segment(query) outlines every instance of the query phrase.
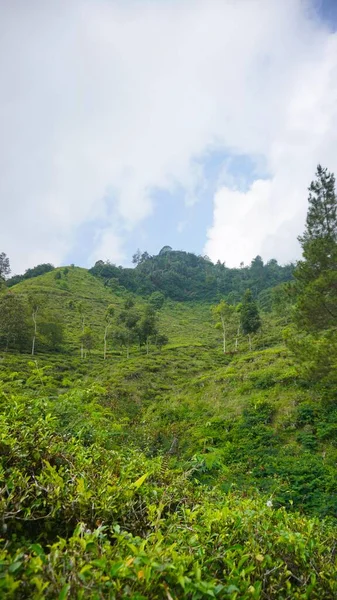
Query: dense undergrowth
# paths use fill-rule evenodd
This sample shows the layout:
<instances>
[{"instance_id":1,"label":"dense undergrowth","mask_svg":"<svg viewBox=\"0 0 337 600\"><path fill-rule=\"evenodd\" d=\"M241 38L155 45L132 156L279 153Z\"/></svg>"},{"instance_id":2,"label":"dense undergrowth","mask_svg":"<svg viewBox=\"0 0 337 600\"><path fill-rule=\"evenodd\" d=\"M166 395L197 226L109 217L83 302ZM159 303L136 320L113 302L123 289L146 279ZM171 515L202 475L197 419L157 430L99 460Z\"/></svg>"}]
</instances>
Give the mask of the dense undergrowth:
<instances>
[{"instance_id":1,"label":"dense undergrowth","mask_svg":"<svg viewBox=\"0 0 337 600\"><path fill-rule=\"evenodd\" d=\"M333 598L337 590L335 574L335 529L333 525L315 518L310 519L274 506L272 501L254 493L224 492L220 486L208 488L196 481L193 464L173 465L161 455L150 457L125 443L116 450L113 416L95 414L94 390L86 390L81 404L90 403L91 418L105 424L105 434L92 442L80 430L75 435L65 431L64 415L58 410L52 416L46 397L11 396L3 390L1 397L1 517L3 537L0 553L0 596L7 598L194 598Z\"/></svg>"}]
</instances>

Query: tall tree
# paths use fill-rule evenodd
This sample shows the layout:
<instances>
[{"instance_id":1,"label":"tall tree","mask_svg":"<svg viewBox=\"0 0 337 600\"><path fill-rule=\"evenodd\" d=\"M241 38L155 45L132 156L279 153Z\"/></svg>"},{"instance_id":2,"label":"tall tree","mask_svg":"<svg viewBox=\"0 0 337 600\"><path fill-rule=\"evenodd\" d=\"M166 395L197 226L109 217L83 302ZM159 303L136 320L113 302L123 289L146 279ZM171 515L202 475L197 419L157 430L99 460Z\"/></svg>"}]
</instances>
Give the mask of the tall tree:
<instances>
[{"instance_id":1,"label":"tall tree","mask_svg":"<svg viewBox=\"0 0 337 600\"><path fill-rule=\"evenodd\" d=\"M44 343L48 346L50 350L54 351L58 351L62 348L62 344L64 340L64 333L62 321L60 315L53 314L51 315L45 315L39 326L39 332L41 333Z\"/></svg>"},{"instance_id":2,"label":"tall tree","mask_svg":"<svg viewBox=\"0 0 337 600\"><path fill-rule=\"evenodd\" d=\"M9 259L5 253L1 251L0 256L0 279L5 280L6 278L10 273L11 272Z\"/></svg>"},{"instance_id":3,"label":"tall tree","mask_svg":"<svg viewBox=\"0 0 337 600\"><path fill-rule=\"evenodd\" d=\"M240 319L242 331L245 335L248 335L249 341L249 347L251 351L252 347L251 336L259 330L261 326L261 321L256 301L254 299L251 290L247 289L245 293L243 299L241 306L240 313Z\"/></svg>"},{"instance_id":4,"label":"tall tree","mask_svg":"<svg viewBox=\"0 0 337 600\"><path fill-rule=\"evenodd\" d=\"M27 330L27 307L19 295L8 292L0 295L0 345L6 350L11 347L19 347L20 350L24 348L27 342L28 331Z\"/></svg>"},{"instance_id":5,"label":"tall tree","mask_svg":"<svg viewBox=\"0 0 337 600\"><path fill-rule=\"evenodd\" d=\"M298 284L299 299L297 305L296 316L298 324L308 329L323 329L337 324L337 201L335 187L335 179L334 175L318 165L316 175L316 180L312 182L309 188L308 209L304 234L299 237L303 253L303 260L299 262L294 274Z\"/></svg>"},{"instance_id":6,"label":"tall tree","mask_svg":"<svg viewBox=\"0 0 337 600\"><path fill-rule=\"evenodd\" d=\"M83 354L82 358L86 358L87 356L88 351L90 355L90 351L94 346L94 337L93 332L89 327L85 327L80 337L81 344L81 348L83 348Z\"/></svg>"},{"instance_id":7,"label":"tall tree","mask_svg":"<svg viewBox=\"0 0 337 600\"><path fill-rule=\"evenodd\" d=\"M77 310L79 314L80 318L80 325L81 329L80 340L80 351L81 359L85 358L84 357L84 344L83 340L85 339L84 335L85 331L85 327L86 317L83 302L79 302L77 305Z\"/></svg>"},{"instance_id":8,"label":"tall tree","mask_svg":"<svg viewBox=\"0 0 337 600\"><path fill-rule=\"evenodd\" d=\"M296 281L295 286L297 297L294 313L296 329L288 333L288 344L293 352L303 376L308 380L314 383L320 382L325 388L325 395L335 401L337 352L337 202L334 175L318 165L316 175L316 180L312 182L309 188L308 209L304 234L299 238L303 253L303 258L298 264L294 273Z\"/></svg>"},{"instance_id":9,"label":"tall tree","mask_svg":"<svg viewBox=\"0 0 337 600\"><path fill-rule=\"evenodd\" d=\"M109 305L106 312L105 319L104 340L104 360L106 360L107 348L107 338L109 330L110 326L111 328L112 321L114 314L114 307L111 305Z\"/></svg>"},{"instance_id":10,"label":"tall tree","mask_svg":"<svg viewBox=\"0 0 337 600\"><path fill-rule=\"evenodd\" d=\"M233 321L235 311L235 307L229 304L222 300L218 305L212 308L212 313L217 322L216 327L222 330L223 344L223 352L226 353L227 343L227 338L228 330Z\"/></svg>"},{"instance_id":11,"label":"tall tree","mask_svg":"<svg viewBox=\"0 0 337 600\"><path fill-rule=\"evenodd\" d=\"M36 349L36 342L38 331L38 315L42 308L44 304L44 298L39 294L31 294L28 298L29 305L30 307L33 324L33 331L32 342L31 353L33 357Z\"/></svg>"},{"instance_id":12,"label":"tall tree","mask_svg":"<svg viewBox=\"0 0 337 600\"><path fill-rule=\"evenodd\" d=\"M115 334L115 338L120 344L126 346L127 358L129 358L131 344L134 342L137 336L137 328L140 317L139 313L134 306L134 301L132 297L130 297L125 300L124 308L118 316L119 327Z\"/></svg>"},{"instance_id":13,"label":"tall tree","mask_svg":"<svg viewBox=\"0 0 337 600\"><path fill-rule=\"evenodd\" d=\"M138 334L140 345L145 344L147 354L149 354L149 345L150 337L154 337L158 333L157 324L157 320L155 310L149 305L147 305L138 325Z\"/></svg>"}]
</instances>

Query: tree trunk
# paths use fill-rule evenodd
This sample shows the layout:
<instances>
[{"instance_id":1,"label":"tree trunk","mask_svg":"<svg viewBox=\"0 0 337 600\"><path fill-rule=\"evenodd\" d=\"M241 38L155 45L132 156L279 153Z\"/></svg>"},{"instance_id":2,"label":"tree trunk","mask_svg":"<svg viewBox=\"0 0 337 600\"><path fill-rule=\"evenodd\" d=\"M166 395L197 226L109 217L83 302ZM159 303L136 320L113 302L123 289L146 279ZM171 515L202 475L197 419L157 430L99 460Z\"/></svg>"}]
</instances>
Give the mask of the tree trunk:
<instances>
[{"instance_id":1,"label":"tree trunk","mask_svg":"<svg viewBox=\"0 0 337 600\"><path fill-rule=\"evenodd\" d=\"M223 318L221 315L221 320L223 331L223 352L226 353L226 326Z\"/></svg>"},{"instance_id":2,"label":"tree trunk","mask_svg":"<svg viewBox=\"0 0 337 600\"><path fill-rule=\"evenodd\" d=\"M35 346L37 331L37 318L36 320L37 314L37 309L32 311L32 317L34 325L34 333L32 343L32 348L31 355L34 356L35 352Z\"/></svg>"},{"instance_id":3,"label":"tree trunk","mask_svg":"<svg viewBox=\"0 0 337 600\"><path fill-rule=\"evenodd\" d=\"M84 357L84 346L82 341L81 343L81 359L85 358ZM85 320L83 316L82 319L82 335L84 334Z\"/></svg>"},{"instance_id":4,"label":"tree trunk","mask_svg":"<svg viewBox=\"0 0 337 600\"><path fill-rule=\"evenodd\" d=\"M104 338L104 360L106 360L107 346L107 338L108 328L108 324L105 329Z\"/></svg>"},{"instance_id":5,"label":"tree trunk","mask_svg":"<svg viewBox=\"0 0 337 600\"><path fill-rule=\"evenodd\" d=\"M238 339L240 332L240 323L238 326L236 338L235 343L235 350L237 353L238 349Z\"/></svg>"}]
</instances>

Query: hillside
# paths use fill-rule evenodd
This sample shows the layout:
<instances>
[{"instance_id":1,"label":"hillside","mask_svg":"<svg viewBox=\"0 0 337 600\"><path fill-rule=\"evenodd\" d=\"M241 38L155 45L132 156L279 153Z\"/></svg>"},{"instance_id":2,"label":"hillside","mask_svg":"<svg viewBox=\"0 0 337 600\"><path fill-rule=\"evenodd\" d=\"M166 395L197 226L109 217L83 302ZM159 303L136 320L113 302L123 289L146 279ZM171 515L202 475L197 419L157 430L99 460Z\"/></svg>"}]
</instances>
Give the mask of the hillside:
<instances>
[{"instance_id":1,"label":"hillside","mask_svg":"<svg viewBox=\"0 0 337 600\"><path fill-rule=\"evenodd\" d=\"M10 320L11 310L2 313L13 333L0 355L1 381L1 513L4 541L0 550L0 588L3 598L169 598L333 598L337 594L335 545L337 504L335 494L337 413L330 389L318 379L310 382L288 331L294 309L293 288L264 288L258 298L261 323L250 344L247 335L236 329L236 306L219 303L216 314L210 301L176 301L159 293L132 293L123 285L78 267L61 267L21 281L2 294L3 307L12 309L17 321ZM226 310L230 316L224 354L222 329L216 326L218 310ZM34 333L32 311L36 309L37 331L33 357L30 344ZM107 330L107 352L104 360L103 337ZM140 333L150 324L148 341ZM164 344L158 344L159 336L166 336Z\"/></svg>"},{"instance_id":2,"label":"hillside","mask_svg":"<svg viewBox=\"0 0 337 600\"><path fill-rule=\"evenodd\" d=\"M51 272L22 282L11 288L11 293L16 294L24 299L36 295L42 299L41 320L55 321L62 326L63 331L62 352L74 354L79 353L79 338L81 330L81 315L78 309L80 305L85 318L85 323L93 330L94 340L92 355L102 354L102 348L105 323L105 314L108 306L112 305L116 311L121 310L123 303L128 296L128 292L122 287L114 286L114 290L104 284L102 280L91 275L87 270L76 267L55 269ZM213 346L217 344L218 335L214 328L209 303L195 303L191 305L167 300L158 314L160 331L165 332L169 340L169 345L178 346L202 345L206 344ZM135 296L137 304L140 308L144 307L146 301L141 296ZM109 351L112 356L116 351L119 357L121 352L110 342ZM41 338L43 352L48 351L48 344ZM33 327L27 314L28 327ZM202 340L200 334L200 327L202 323Z\"/></svg>"}]
</instances>

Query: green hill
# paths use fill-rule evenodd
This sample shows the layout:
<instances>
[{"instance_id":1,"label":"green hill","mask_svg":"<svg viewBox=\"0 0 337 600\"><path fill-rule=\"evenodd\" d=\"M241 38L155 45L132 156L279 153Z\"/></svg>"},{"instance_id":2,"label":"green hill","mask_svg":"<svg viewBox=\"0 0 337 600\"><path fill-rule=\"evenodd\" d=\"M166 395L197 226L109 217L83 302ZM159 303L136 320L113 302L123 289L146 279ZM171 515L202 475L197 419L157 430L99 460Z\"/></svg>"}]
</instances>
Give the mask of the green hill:
<instances>
[{"instance_id":1,"label":"green hill","mask_svg":"<svg viewBox=\"0 0 337 600\"><path fill-rule=\"evenodd\" d=\"M284 343L284 332L291 318L293 300L271 304L275 293L266 285L257 291L262 324L250 351L247 336L229 326L226 354L211 309L215 302L209 297L181 302L164 293L160 309L147 313L153 292L166 291L162 286L133 288L116 278L74 267L64 267L24 279L3 293L5 305L21 308L22 336L14 332L6 352L3 332L1 360L0 415L1 420L0 519L4 527L0 549L0 591L3 598L169 598L333 598L337 595L335 543L337 502L335 497L337 412L334 403L325 399L323 386L307 382L297 358ZM156 333L151 334L148 348L139 333L131 339L129 357L118 333L132 313L141 324L147 314L155 319ZM90 329L90 348L83 359L79 349L84 328ZM30 354L33 331L32 306L38 305L35 355ZM107 337L107 358L103 359L103 340L109 306L114 310ZM168 337L162 348L156 341L160 334ZM276 297L282 300L283 288L277 288ZM237 293L241 301L245 285Z\"/></svg>"}]
</instances>

